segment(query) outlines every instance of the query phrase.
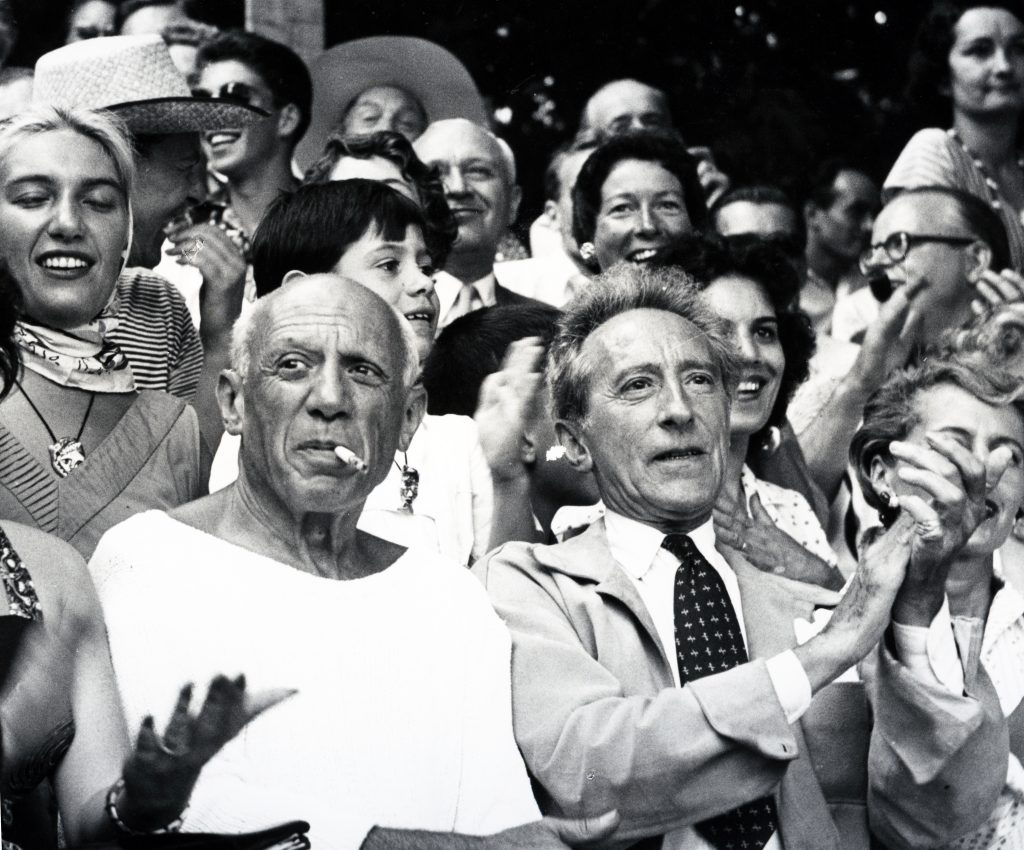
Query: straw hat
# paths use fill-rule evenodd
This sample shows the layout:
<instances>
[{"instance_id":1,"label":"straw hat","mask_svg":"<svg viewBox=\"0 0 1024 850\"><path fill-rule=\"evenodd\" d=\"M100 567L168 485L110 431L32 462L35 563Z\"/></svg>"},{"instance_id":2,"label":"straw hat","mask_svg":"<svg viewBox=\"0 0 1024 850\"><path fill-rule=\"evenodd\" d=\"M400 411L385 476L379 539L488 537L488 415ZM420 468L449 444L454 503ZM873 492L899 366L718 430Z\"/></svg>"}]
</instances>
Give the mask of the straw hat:
<instances>
[{"instance_id":1,"label":"straw hat","mask_svg":"<svg viewBox=\"0 0 1024 850\"><path fill-rule=\"evenodd\" d=\"M339 44L320 55L310 66L314 90L311 124L296 151L295 158L304 170L321 155L327 138L336 128L346 107L361 93L376 86L391 85L402 88L416 97L424 107L429 121L462 117L487 127L488 117L483 101L469 72L457 57L436 43L419 38L402 36L376 36Z\"/></svg>"},{"instance_id":2,"label":"straw hat","mask_svg":"<svg viewBox=\"0 0 1024 850\"><path fill-rule=\"evenodd\" d=\"M162 38L158 35L104 37L78 41L45 54L36 62L33 101L58 106L111 110L124 120L132 132L142 134L162 134L209 131L224 128L239 128L253 123L266 115L262 110L229 101L193 98L185 77L178 71Z\"/></svg>"}]
</instances>

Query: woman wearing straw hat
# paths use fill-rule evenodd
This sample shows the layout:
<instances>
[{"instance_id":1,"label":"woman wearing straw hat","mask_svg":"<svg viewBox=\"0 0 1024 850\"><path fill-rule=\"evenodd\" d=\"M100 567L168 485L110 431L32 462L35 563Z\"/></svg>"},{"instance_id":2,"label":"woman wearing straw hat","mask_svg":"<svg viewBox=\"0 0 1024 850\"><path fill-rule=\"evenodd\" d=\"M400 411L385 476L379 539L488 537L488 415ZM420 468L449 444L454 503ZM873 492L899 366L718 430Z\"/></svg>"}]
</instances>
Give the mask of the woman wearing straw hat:
<instances>
[{"instance_id":1,"label":"woman wearing straw hat","mask_svg":"<svg viewBox=\"0 0 1024 850\"><path fill-rule=\"evenodd\" d=\"M128 200L134 173L129 145L118 123L98 113L36 106L0 125L0 254L21 292L24 310L14 332L24 367L13 394L0 405L0 515L61 536L88 558L104 530L142 509L174 507L205 493L209 454L202 447L196 413L181 400L160 392L136 391L131 364L108 336L116 322L115 285L129 249L131 221Z\"/></svg>"}]
</instances>

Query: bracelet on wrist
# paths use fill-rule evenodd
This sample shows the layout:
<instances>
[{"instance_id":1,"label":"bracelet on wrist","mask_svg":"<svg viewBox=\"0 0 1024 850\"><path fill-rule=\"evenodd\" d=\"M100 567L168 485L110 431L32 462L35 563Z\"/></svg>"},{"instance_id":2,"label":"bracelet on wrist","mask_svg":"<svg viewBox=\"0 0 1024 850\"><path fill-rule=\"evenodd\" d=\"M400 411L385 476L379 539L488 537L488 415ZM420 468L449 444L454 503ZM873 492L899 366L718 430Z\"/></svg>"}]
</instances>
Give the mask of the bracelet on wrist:
<instances>
[{"instance_id":1,"label":"bracelet on wrist","mask_svg":"<svg viewBox=\"0 0 1024 850\"><path fill-rule=\"evenodd\" d=\"M105 808L107 815L118 831L123 834L135 836L174 833L180 831L183 824L185 815L188 810L187 804L179 815L166 825L156 828L145 830L135 830L125 824L117 810L117 800L125 786L124 778L120 777L111 787L107 794Z\"/></svg>"}]
</instances>

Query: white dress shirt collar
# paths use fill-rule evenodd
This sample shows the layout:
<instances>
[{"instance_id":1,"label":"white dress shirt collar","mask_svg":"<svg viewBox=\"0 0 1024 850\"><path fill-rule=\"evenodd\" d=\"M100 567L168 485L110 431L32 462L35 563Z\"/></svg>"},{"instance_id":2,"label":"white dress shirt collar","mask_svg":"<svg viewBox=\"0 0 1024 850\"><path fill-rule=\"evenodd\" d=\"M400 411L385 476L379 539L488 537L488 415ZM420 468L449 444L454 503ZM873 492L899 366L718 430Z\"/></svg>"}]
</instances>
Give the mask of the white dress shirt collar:
<instances>
[{"instance_id":1,"label":"white dress shirt collar","mask_svg":"<svg viewBox=\"0 0 1024 850\"><path fill-rule=\"evenodd\" d=\"M463 284L461 280L442 270L435 274L434 282L439 304L439 314L438 333L446 323L445 319L456 303ZM496 302L495 278L493 271L481 279L473 282L484 306L494 306Z\"/></svg>"},{"instance_id":2,"label":"white dress shirt collar","mask_svg":"<svg viewBox=\"0 0 1024 850\"><path fill-rule=\"evenodd\" d=\"M640 580L651 570L666 534L651 526L607 510L605 516L607 538L612 556L632 578ZM716 539L711 518L687 534L706 559L714 563L722 560L715 548Z\"/></svg>"}]
</instances>

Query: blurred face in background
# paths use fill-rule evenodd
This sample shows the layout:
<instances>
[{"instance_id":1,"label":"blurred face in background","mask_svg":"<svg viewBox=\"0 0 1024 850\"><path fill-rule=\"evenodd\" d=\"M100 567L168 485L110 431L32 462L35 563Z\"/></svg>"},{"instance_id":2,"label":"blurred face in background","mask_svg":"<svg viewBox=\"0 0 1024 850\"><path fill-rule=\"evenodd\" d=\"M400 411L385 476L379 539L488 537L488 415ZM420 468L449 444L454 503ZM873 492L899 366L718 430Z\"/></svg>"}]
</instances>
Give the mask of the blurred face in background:
<instances>
[{"instance_id":1,"label":"blurred face in background","mask_svg":"<svg viewBox=\"0 0 1024 850\"><path fill-rule=\"evenodd\" d=\"M399 86L376 86L364 91L356 98L348 109L342 121L344 135L362 135L385 130L398 132L412 142L422 134L427 126L428 121L425 109L414 95Z\"/></svg>"}]
</instances>

